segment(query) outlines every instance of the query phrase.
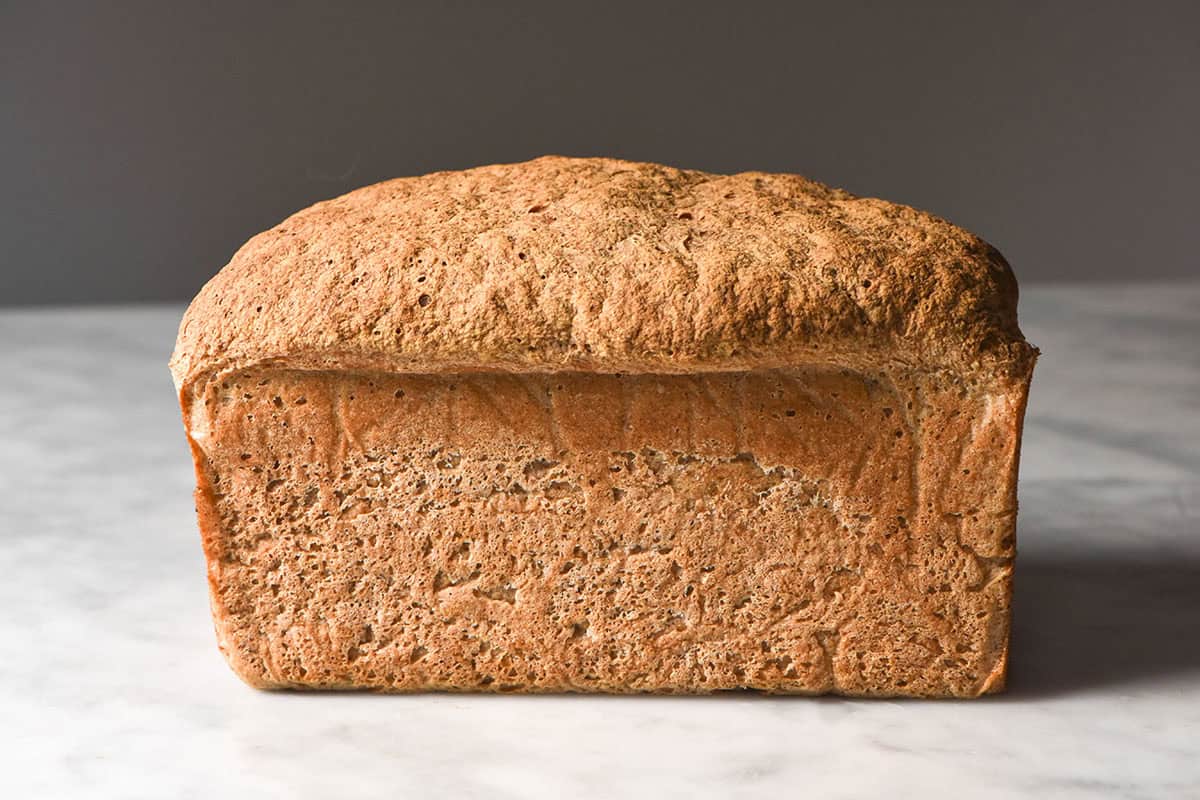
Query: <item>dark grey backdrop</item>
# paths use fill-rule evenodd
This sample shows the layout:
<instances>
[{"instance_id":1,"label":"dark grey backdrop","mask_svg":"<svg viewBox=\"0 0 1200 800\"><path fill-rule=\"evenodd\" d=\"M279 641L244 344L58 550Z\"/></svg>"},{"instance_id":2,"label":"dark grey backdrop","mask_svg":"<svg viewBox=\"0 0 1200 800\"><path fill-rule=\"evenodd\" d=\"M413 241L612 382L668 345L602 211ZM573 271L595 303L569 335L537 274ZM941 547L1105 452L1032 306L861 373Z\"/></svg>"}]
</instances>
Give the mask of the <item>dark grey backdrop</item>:
<instances>
[{"instance_id":1,"label":"dark grey backdrop","mask_svg":"<svg viewBox=\"0 0 1200 800\"><path fill-rule=\"evenodd\" d=\"M1054 4L866 3L467 3L26 3L0 6L0 304L187 299L251 235L315 200L388 177L554 153L615 155L720 171L756 169L795 171L854 190L925 207L977 231L1005 251L1022 280L1191 276L1198 271L1195 242L1200 178L1200 3L1058 3Z\"/></svg>"}]
</instances>

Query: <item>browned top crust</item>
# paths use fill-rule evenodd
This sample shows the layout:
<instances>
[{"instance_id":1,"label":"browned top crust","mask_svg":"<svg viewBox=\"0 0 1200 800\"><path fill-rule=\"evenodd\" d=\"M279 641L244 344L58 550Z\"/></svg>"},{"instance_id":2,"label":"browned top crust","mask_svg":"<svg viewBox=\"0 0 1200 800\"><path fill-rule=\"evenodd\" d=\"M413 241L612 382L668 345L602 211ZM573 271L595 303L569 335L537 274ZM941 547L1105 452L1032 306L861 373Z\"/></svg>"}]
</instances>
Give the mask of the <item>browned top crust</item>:
<instances>
[{"instance_id":1,"label":"browned top crust","mask_svg":"<svg viewBox=\"0 0 1200 800\"><path fill-rule=\"evenodd\" d=\"M250 240L195 298L183 320L170 366L180 389L204 374L271 361L301 368L353 368L438 372L476 369L674 372L743 369L837 361L1025 373L1036 354L1017 328L1015 279L1001 255L981 239L939 218L903 205L851 195L799 176L751 172L728 176L618 160L544 157L532 161L386 181L307 208Z\"/></svg>"}]
</instances>

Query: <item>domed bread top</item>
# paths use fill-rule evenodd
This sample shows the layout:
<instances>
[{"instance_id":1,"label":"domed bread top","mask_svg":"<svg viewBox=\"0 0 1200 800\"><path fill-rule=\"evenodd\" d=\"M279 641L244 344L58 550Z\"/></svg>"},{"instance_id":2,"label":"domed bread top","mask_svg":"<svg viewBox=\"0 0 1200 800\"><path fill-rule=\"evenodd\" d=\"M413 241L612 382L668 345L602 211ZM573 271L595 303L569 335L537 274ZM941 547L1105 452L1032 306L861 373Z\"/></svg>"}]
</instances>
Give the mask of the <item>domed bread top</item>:
<instances>
[{"instance_id":1,"label":"domed bread top","mask_svg":"<svg viewBox=\"0 0 1200 800\"><path fill-rule=\"evenodd\" d=\"M386 181L307 208L247 242L197 296L184 317L170 367L180 390L203 375L267 362L302 368L437 372L480 370L679 373L829 363L1028 373L1036 351L1023 339L1016 322L1017 284L1001 254L978 237L928 213L878 199L860 198L798 176L752 172L726 176L620 160L543 157L533 161Z\"/></svg>"}]
</instances>

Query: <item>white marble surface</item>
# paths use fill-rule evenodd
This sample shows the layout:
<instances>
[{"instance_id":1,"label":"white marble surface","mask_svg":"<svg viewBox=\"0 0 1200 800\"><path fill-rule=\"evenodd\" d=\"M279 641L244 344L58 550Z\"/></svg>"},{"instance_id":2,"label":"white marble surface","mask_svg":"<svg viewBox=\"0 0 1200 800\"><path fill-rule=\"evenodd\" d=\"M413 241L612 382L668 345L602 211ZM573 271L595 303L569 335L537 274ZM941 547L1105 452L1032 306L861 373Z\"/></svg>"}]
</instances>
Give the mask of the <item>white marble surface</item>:
<instances>
[{"instance_id":1,"label":"white marble surface","mask_svg":"<svg viewBox=\"0 0 1200 800\"><path fill-rule=\"evenodd\" d=\"M709 797L1200 797L1200 283L1184 285L1027 289L1021 309L1028 337L1043 348L1028 423L1023 467L1012 686L1006 696L971 702L889 702L734 695L711 698L502 697L261 694L245 687L227 669L215 647L208 616L203 565L192 512L190 466L165 364L180 308L0 311L0 798L227 798L484 797L488 798Z\"/></svg>"}]
</instances>

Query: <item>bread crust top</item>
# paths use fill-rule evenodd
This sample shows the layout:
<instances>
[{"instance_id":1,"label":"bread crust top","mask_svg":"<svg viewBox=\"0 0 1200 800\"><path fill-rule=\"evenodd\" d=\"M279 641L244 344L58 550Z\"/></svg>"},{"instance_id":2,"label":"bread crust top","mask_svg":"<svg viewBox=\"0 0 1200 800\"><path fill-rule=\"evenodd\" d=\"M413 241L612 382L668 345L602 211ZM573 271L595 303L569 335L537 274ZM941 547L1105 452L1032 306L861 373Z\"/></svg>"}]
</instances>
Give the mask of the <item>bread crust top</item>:
<instances>
[{"instance_id":1,"label":"bread crust top","mask_svg":"<svg viewBox=\"0 0 1200 800\"><path fill-rule=\"evenodd\" d=\"M947 221L903 205L858 196L794 175L753 172L725 175L610 159L548 156L531 161L389 180L309 207L248 241L194 299L182 321L170 369L180 390L201 376L262 363L279 363L301 368L440 372L489 369L521 371L686 372L845 362L1028 374L1036 354L1017 328L1017 284L1004 258L983 240Z\"/></svg>"}]
</instances>

